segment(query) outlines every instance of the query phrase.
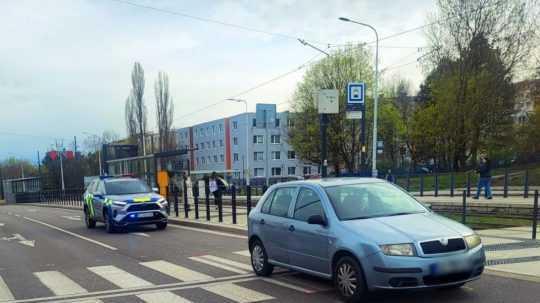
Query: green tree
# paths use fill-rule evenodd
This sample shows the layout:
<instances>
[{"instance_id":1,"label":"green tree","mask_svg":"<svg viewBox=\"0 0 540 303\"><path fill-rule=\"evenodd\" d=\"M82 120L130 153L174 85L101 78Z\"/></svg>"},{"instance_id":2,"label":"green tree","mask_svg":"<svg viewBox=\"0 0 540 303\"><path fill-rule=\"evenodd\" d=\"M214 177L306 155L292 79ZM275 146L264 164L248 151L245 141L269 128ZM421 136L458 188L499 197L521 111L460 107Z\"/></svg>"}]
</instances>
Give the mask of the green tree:
<instances>
[{"instance_id":1,"label":"green tree","mask_svg":"<svg viewBox=\"0 0 540 303\"><path fill-rule=\"evenodd\" d=\"M360 146L360 120L346 120L346 87L349 82L361 81L366 83L366 92L371 92L373 80L372 55L364 46L351 46L334 52L330 57L323 59L310 67L297 87L291 102L291 118L293 125L289 131L289 142L297 152L300 158L315 163L320 163L320 121L314 96L321 89L337 89L339 93L340 110L338 114L329 115L328 134L328 154L329 164L333 166L334 171L338 172L343 167L352 172L358 165ZM366 118L370 121L372 101L371 97L366 99L368 116ZM369 136L366 136L366 141L369 142ZM367 127L371 123L366 123ZM369 126L367 130L369 135Z\"/></svg>"}]
</instances>

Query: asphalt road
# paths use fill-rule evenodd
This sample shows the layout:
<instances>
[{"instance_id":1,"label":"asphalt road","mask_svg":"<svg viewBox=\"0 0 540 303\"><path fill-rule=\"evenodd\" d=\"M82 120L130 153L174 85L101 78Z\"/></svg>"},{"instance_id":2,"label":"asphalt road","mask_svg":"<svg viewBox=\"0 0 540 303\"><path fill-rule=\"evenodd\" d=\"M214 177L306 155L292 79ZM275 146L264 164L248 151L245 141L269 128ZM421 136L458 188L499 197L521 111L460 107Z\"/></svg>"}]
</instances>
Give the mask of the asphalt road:
<instances>
[{"instance_id":1,"label":"asphalt road","mask_svg":"<svg viewBox=\"0 0 540 303\"><path fill-rule=\"evenodd\" d=\"M254 276L250 269L245 236L241 236L170 225L166 231L157 231L152 227L144 227L124 233L106 234L101 224L94 230L86 230L79 211L27 206L0 206L0 302L218 302L341 302L329 282L279 269L269 280ZM379 293L370 295L367 302L539 302L540 283L484 274L482 278L458 290Z\"/></svg>"}]
</instances>

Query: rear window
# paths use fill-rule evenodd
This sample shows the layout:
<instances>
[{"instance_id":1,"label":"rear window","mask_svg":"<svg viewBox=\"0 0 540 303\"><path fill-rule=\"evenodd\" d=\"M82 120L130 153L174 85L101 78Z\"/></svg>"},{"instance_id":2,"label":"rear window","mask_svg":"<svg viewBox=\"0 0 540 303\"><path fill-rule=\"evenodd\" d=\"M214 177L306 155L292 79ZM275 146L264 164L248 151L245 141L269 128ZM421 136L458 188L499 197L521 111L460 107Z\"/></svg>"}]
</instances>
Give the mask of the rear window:
<instances>
[{"instance_id":1,"label":"rear window","mask_svg":"<svg viewBox=\"0 0 540 303\"><path fill-rule=\"evenodd\" d=\"M144 182L140 180L136 179L131 179L129 180L112 180L105 182L105 187L107 195L123 195L128 194L147 193L152 192L151 188Z\"/></svg>"}]
</instances>

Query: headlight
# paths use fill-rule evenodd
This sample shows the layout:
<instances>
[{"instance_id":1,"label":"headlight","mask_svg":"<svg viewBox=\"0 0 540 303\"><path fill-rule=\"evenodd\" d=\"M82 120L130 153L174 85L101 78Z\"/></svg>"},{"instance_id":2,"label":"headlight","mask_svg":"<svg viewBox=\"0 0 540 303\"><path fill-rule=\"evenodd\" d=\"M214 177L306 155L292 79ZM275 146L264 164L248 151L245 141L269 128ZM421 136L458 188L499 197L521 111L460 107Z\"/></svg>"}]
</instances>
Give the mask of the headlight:
<instances>
[{"instance_id":1,"label":"headlight","mask_svg":"<svg viewBox=\"0 0 540 303\"><path fill-rule=\"evenodd\" d=\"M161 206L159 207L166 208L168 205L168 201L164 199L160 200L159 199L158 204Z\"/></svg>"},{"instance_id":2,"label":"headlight","mask_svg":"<svg viewBox=\"0 0 540 303\"><path fill-rule=\"evenodd\" d=\"M118 201L113 201L113 205L118 206L125 206L127 203L126 202Z\"/></svg>"},{"instance_id":3,"label":"headlight","mask_svg":"<svg viewBox=\"0 0 540 303\"><path fill-rule=\"evenodd\" d=\"M416 254L413 244L407 243L405 244L399 244L381 245L380 247L382 251L385 255L392 256L415 256Z\"/></svg>"},{"instance_id":4,"label":"headlight","mask_svg":"<svg viewBox=\"0 0 540 303\"><path fill-rule=\"evenodd\" d=\"M464 239L467 244L467 247L470 249L474 248L481 244L481 238L476 234L472 234L474 235L465 236Z\"/></svg>"}]
</instances>

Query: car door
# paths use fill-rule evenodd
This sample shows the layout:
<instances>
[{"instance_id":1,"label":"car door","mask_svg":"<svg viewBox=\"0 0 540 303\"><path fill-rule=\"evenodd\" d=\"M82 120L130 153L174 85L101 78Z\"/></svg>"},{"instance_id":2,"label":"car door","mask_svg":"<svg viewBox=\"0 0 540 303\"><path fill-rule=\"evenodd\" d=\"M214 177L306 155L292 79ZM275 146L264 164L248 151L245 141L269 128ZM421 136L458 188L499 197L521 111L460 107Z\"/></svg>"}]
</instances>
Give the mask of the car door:
<instances>
[{"instance_id":1,"label":"car door","mask_svg":"<svg viewBox=\"0 0 540 303\"><path fill-rule=\"evenodd\" d=\"M329 269L329 233L327 226L307 223L309 217L313 215L320 215L324 218L326 218L324 209L319 195L314 189L306 187L300 187L294 206L293 215L293 220L288 229L289 256L291 265L326 274L330 274Z\"/></svg>"},{"instance_id":2,"label":"car door","mask_svg":"<svg viewBox=\"0 0 540 303\"><path fill-rule=\"evenodd\" d=\"M297 191L297 187L279 187L275 189L267 208L266 207L266 202L262 210L259 223L262 227L262 231L263 243L267 251L269 258L275 261L286 264L289 264L288 251L288 245L287 241L288 227L291 220L289 217L293 199L295 198Z\"/></svg>"},{"instance_id":3,"label":"car door","mask_svg":"<svg viewBox=\"0 0 540 303\"><path fill-rule=\"evenodd\" d=\"M96 187L95 186L95 191L93 195L93 201L94 213L95 217L101 220L103 220L103 207L105 196L105 189L103 181L98 181L98 183Z\"/></svg>"}]
</instances>

